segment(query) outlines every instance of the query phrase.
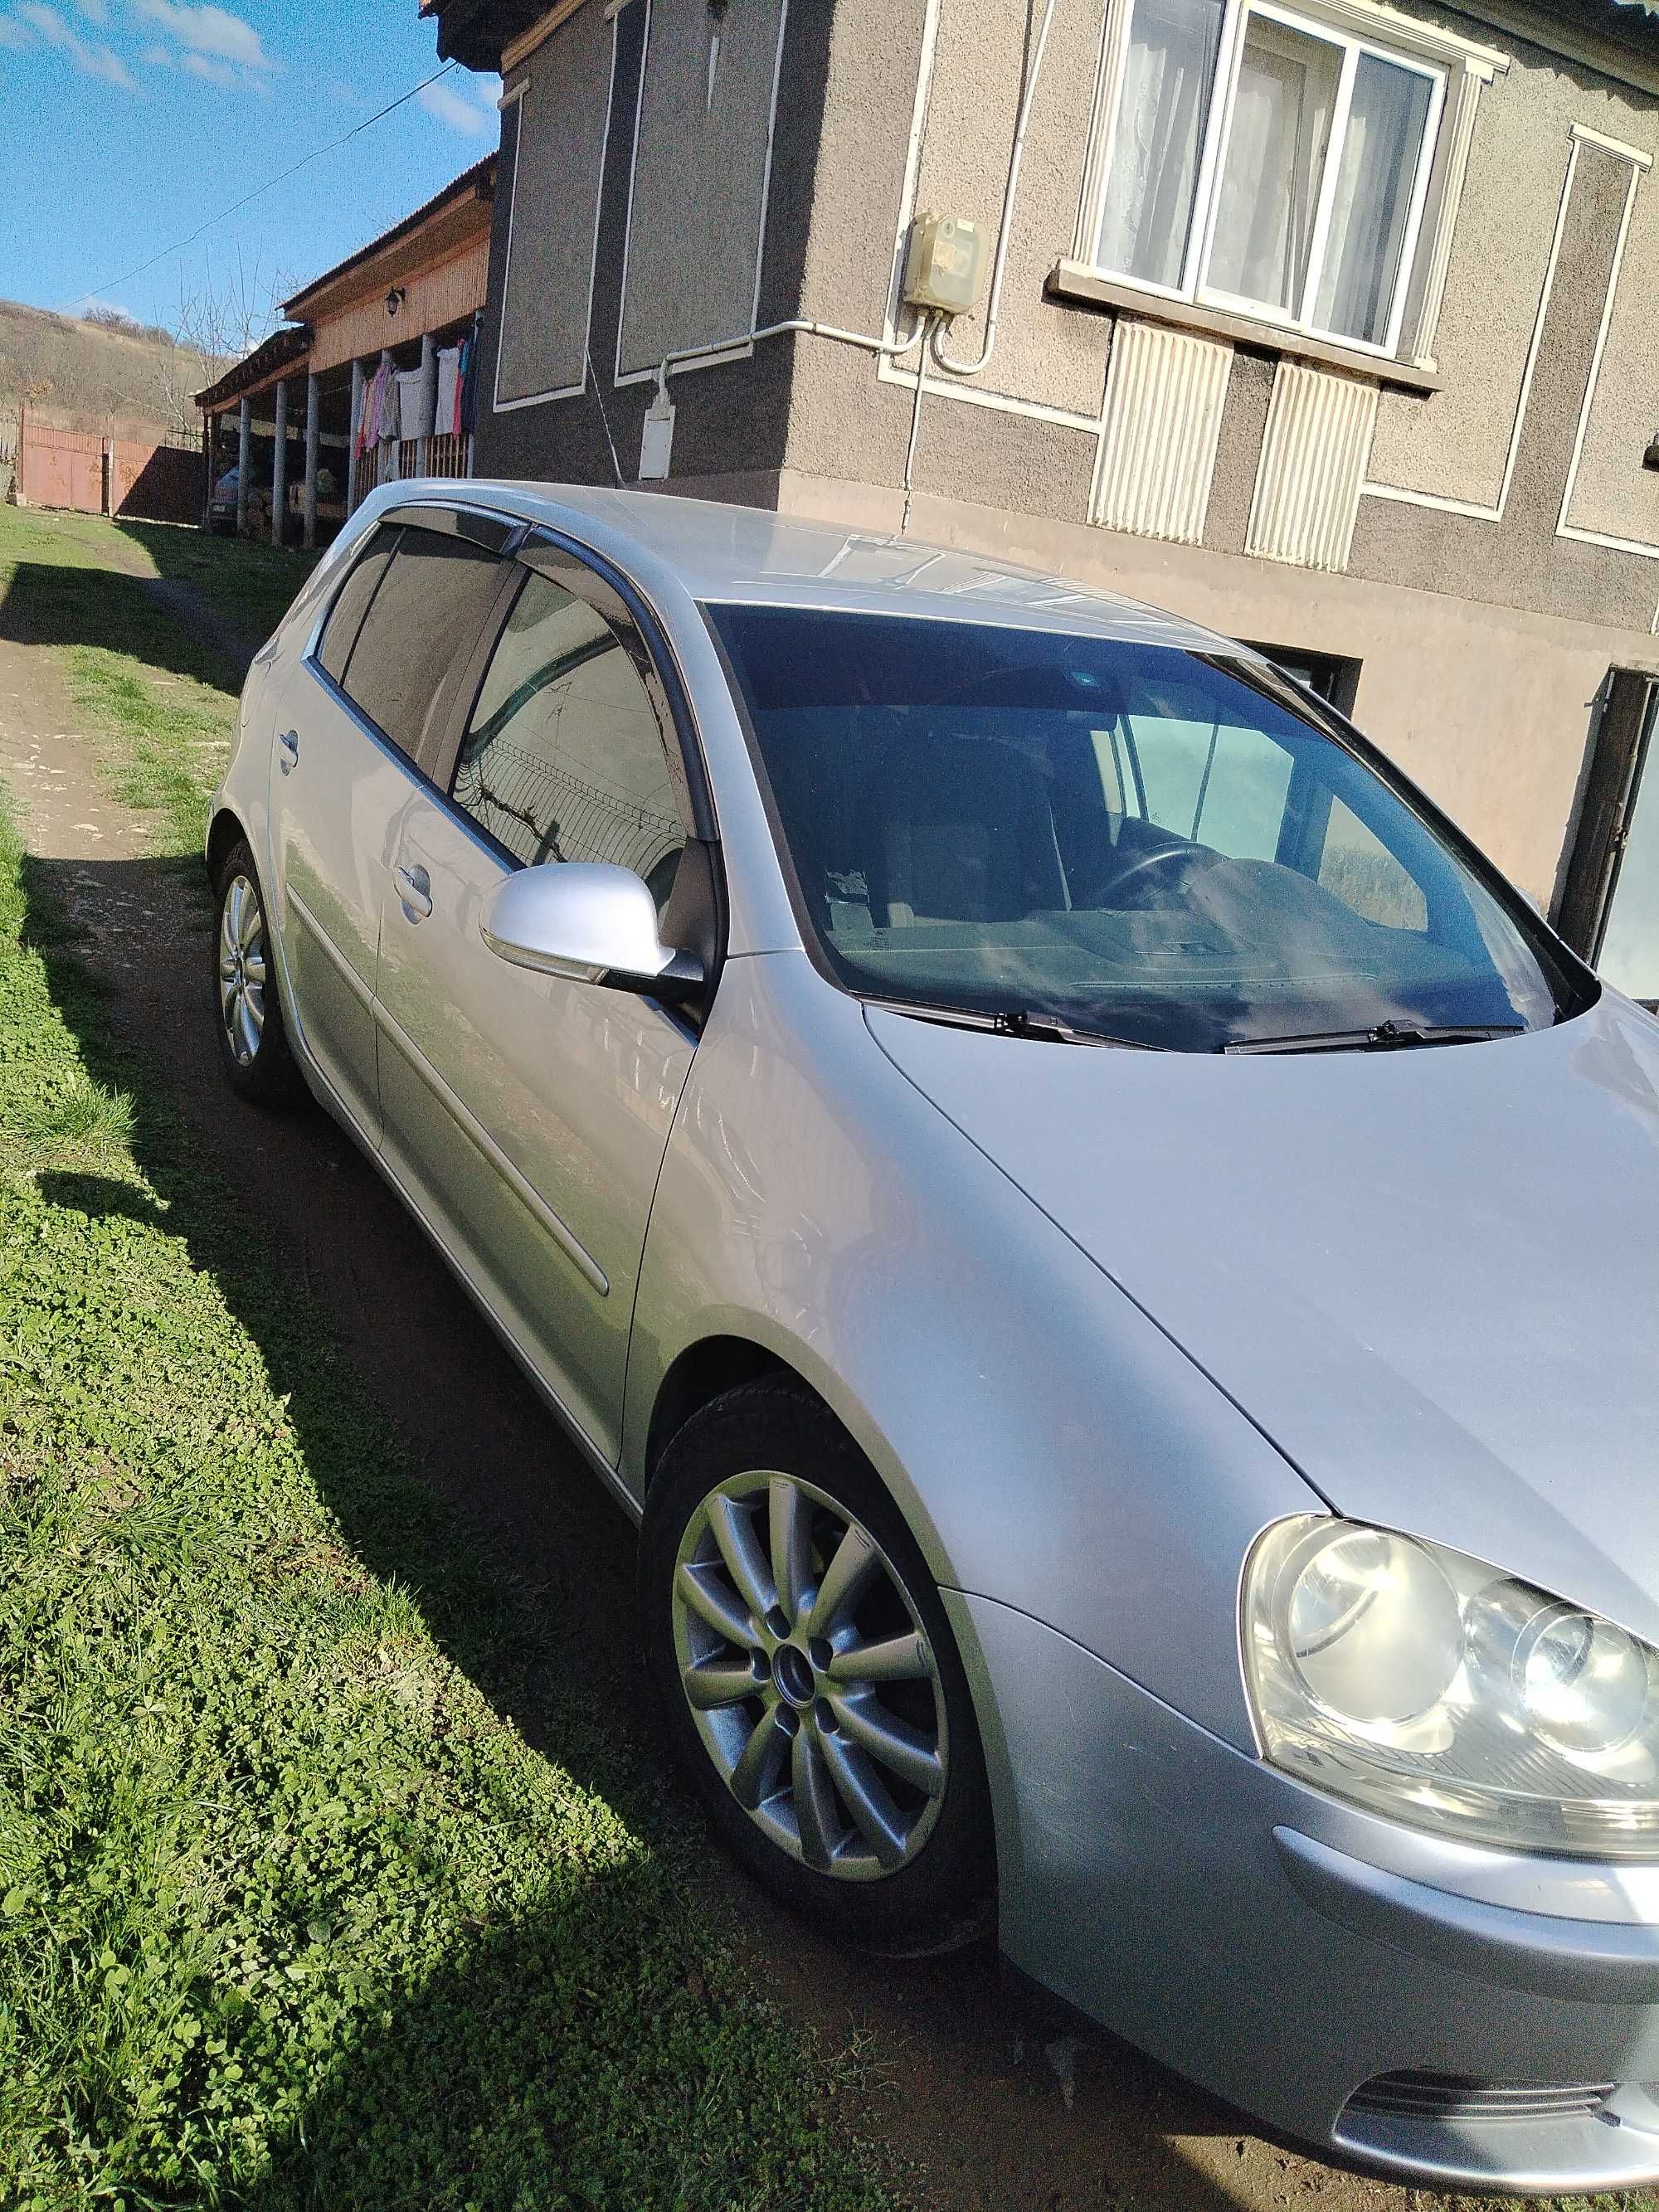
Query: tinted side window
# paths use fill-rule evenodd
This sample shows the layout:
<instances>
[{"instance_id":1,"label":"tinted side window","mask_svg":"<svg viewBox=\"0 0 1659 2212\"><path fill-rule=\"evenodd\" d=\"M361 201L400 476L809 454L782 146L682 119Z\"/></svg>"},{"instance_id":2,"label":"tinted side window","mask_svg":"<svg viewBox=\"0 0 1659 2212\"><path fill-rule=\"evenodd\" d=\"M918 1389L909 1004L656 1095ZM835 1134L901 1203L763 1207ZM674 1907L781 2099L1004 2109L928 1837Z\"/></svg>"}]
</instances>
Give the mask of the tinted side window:
<instances>
[{"instance_id":1,"label":"tinted side window","mask_svg":"<svg viewBox=\"0 0 1659 2212\"><path fill-rule=\"evenodd\" d=\"M406 527L366 616L341 679L346 693L383 732L412 757L418 757L432 727L448 678L471 652L501 582L501 564L495 556L468 540Z\"/></svg>"},{"instance_id":2,"label":"tinted side window","mask_svg":"<svg viewBox=\"0 0 1659 2212\"><path fill-rule=\"evenodd\" d=\"M662 908L685 840L658 724L645 685L619 638L597 611L544 576L529 573L489 665L457 763L452 795L481 827L526 866L556 860L603 860L629 866L648 882Z\"/></svg>"},{"instance_id":3,"label":"tinted side window","mask_svg":"<svg viewBox=\"0 0 1659 2212\"><path fill-rule=\"evenodd\" d=\"M373 532L365 550L351 568L331 611L317 653L321 665L337 684L343 681L348 660L363 618L383 576L399 534L396 527L382 525Z\"/></svg>"}]
</instances>

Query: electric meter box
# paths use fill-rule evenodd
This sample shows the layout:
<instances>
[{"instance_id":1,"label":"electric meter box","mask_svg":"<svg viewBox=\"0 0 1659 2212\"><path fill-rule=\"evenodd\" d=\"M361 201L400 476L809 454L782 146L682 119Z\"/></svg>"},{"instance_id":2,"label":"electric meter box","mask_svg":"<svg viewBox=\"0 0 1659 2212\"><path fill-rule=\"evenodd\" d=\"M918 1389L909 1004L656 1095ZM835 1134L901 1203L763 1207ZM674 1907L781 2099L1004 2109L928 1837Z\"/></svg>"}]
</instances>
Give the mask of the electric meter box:
<instances>
[{"instance_id":1,"label":"electric meter box","mask_svg":"<svg viewBox=\"0 0 1659 2212\"><path fill-rule=\"evenodd\" d=\"M972 310L977 300L984 258L984 233L981 225L963 216L930 214L921 215L912 224L904 279L903 298L910 306L952 316Z\"/></svg>"}]
</instances>

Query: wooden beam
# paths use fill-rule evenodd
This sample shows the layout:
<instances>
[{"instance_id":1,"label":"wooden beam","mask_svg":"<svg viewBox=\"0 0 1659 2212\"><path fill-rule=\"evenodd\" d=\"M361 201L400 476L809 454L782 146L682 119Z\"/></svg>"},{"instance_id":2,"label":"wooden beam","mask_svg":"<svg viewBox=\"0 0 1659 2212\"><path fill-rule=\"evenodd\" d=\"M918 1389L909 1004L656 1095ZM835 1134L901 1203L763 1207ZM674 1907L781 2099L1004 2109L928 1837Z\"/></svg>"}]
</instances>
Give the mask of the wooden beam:
<instances>
[{"instance_id":1,"label":"wooden beam","mask_svg":"<svg viewBox=\"0 0 1659 2212\"><path fill-rule=\"evenodd\" d=\"M526 59L583 3L585 0L559 0L526 33L503 48L501 68L503 76Z\"/></svg>"}]
</instances>

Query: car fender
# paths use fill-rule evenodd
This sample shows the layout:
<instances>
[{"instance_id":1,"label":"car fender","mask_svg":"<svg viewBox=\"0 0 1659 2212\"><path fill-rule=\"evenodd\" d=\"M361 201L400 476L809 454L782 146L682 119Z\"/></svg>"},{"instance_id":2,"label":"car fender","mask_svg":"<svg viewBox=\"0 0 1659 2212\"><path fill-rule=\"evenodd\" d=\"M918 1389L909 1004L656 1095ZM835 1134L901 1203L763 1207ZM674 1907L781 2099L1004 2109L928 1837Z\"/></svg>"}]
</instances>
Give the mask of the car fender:
<instances>
[{"instance_id":1,"label":"car fender","mask_svg":"<svg viewBox=\"0 0 1659 2212\"><path fill-rule=\"evenodd\" d=\"M804 954L775 953L729 961L684 1091L660 1176L642 1264L628 1376L622 1477L637 1498L647 1494L647 1444L659 1394L677 1358L709 1338L739 1338L792 1368L836 1413L893 1495L940 1587L990 1598L1047 1622L1231 1743L1255 1748L1239 1665L1237 1589L1243 1559L1265 1524L1320 1502L1292 1467L1162 1330L927 1101L873 1045L860 1005L821 978ZM1068 1048L1009 1040L1012 1052Z\"/></svg>"}]
</instances>

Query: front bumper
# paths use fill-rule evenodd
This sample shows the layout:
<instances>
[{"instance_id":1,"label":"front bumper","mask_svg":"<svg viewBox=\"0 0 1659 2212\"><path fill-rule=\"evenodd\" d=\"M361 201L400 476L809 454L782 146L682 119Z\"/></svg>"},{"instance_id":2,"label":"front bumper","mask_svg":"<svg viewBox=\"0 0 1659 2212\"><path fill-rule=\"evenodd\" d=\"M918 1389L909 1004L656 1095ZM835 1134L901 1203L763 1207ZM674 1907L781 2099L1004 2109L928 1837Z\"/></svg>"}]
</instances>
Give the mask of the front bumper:
<instances>
[{"instance_id":1,"label":"front bumper","mask_svg":"<svg viewBox=\"0 0 1659 2212\"><path fill-rule=\"evenodd\" d=\"M1626 2187L1659 2179L1659 1868L1595 1864L1447 1843L1324 1798L1193 1724L1061 1635L989 1600L945 1594L975 1685L996 1803L1003 1948L1014 1964L1088 2014L1279 2130L1408 2180L1545 2193Z\"/></svg>"}]
</instances>

